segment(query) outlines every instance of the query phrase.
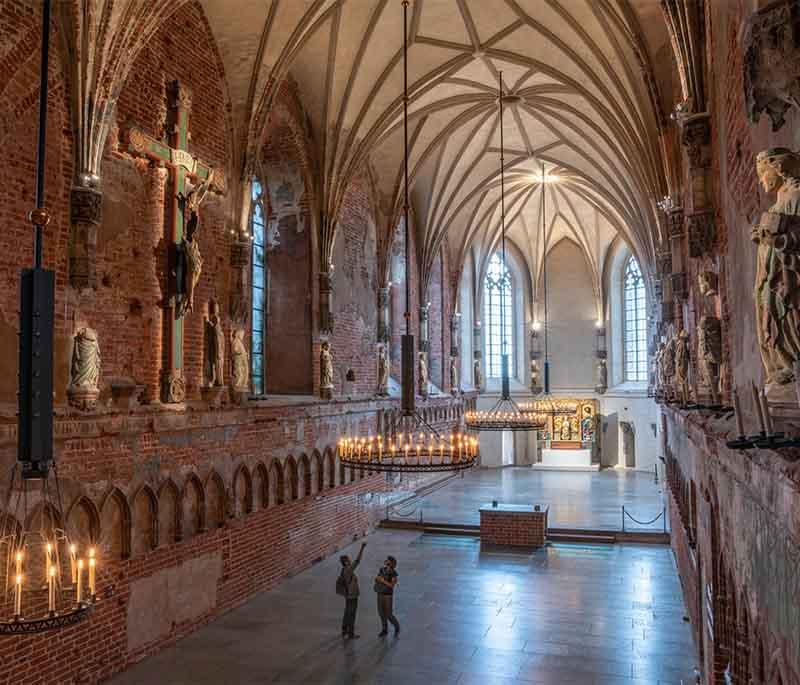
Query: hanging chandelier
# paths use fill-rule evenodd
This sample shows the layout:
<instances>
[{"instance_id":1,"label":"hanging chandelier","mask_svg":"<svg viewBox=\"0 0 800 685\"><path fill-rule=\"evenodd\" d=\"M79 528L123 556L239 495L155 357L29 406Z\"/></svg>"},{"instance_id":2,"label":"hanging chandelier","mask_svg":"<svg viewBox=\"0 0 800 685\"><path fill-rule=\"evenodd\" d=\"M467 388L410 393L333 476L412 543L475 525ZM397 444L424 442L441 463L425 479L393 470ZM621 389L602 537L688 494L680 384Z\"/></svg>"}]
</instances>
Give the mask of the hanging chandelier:
<instances>
[{"instance_id":1,"label":"hanging chandelier","mask_svg":"<svg viewBox=\"0 0 800 685\"><path fill-rule=\"evenodd\" d=\"M0 565L5 571L4 591L0 598L0 635L31 634L55 629L82 621L94 605L98 559L94 548L88 547L86 559L79 556L82 551L68 535L60 519L63 514L58 477L53 456L53 358L55 273L43 268L43 232L51 216L44 206L44 195L50 15L50 0L43 1L39 118L36 171L35 208L28 217L35 229L34 267L22 270L20 293L18 427L18 451L0 512Z\"/></svg>"},{"instance_id":2,"label":"hanging chandelier","mask_svg":"<svg viewBox=\"0 0 800 685\"><path fill-rule=\"evenodd\" d=\"M479 431L524 431L541 430L545 428L547 416L531 411L523 411L510 395L509 361L507 334L505 323L505 288L500 288L500 322L502 351L501 358L501 397L488 411L470 411L465 414L465 423L468 428ZM515 101L519 98L504 95L502 72L500 72L499 79L500 153L500 186L501 224L501 247L503 268L506 269L506 244L504 186L504 151L503 104L506 97Z\"/></svg>"},{"instance_id":3,"label":"hanging chandelier","mask_svg":"<svg viewBox=\"0 0 800 685\"><path fill-rule=\"evenodd\" d=\"M426 472L459 471L473 467L479 456L479 444L476 436L467 430L455 431L445 434L439 432L415 410L415 343L411 328L409 249L409 198L408 177L409 159L408 136L408 0L403 0L403 61L404 199L403 207L406 266L405 289L405 309L406 333L401 338L401 415L376 436L355 434L342 436L337 445L337 455L343 466L359 470L390 472Z\"/></svg>"}]
</instances>

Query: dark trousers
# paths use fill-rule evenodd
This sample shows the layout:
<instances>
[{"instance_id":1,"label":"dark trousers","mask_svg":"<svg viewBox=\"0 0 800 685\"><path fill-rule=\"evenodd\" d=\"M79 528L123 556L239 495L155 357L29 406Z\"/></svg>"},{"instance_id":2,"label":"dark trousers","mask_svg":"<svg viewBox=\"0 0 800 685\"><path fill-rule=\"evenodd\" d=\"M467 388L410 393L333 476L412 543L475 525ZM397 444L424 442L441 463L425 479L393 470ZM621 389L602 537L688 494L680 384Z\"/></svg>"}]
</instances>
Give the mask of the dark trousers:
<instances>
[{"instance_id":1,"label":"dark trousers","mask_svg":"<svg viewBox=\"0 0 800 685\"><path fill-rule=\"evenodd\" d=\"M387 632L387 622L390 622L393 626L396 632L400 630L400 625L393 613L393 594L382 594L378 593L377 596L378 608L378 612L381 622L383 632Z\"/></svg>"},{"instance_id":2,"label":"dark trousers","mask_svg":"<svg viewBox=\"0 0 800 685\"><path fill-rule=\"evenodd\" d=\"M354 635L356 614L357 613L358 599L357 597L345 598L345 606L342 624L342 633L350 636Z\"/></svg>"}]
</instances>

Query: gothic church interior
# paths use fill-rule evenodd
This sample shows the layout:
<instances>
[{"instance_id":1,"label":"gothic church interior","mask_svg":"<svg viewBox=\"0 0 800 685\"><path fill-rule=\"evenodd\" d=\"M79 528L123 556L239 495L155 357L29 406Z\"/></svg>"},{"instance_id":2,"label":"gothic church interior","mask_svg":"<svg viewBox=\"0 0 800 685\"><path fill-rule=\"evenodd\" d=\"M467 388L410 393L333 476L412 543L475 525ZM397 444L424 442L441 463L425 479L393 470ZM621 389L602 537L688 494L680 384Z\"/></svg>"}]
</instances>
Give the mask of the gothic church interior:
<instances>
[{"instance_id":1,"label":"gothic church interior","mask_svg":"<svg viewBox=\"0 0 800 685\"><path fill-rule=\"evenodd\" d=\"M800 685L800 0L0 0L0 518L0 682L34 683L559 683ZM381 636L372 580L390 554L398 559L394 609L403 632ZM355 560L363 541L356 640L341 619L344 600L333 591L343 554Z\"/></svg>"}]
</instances>

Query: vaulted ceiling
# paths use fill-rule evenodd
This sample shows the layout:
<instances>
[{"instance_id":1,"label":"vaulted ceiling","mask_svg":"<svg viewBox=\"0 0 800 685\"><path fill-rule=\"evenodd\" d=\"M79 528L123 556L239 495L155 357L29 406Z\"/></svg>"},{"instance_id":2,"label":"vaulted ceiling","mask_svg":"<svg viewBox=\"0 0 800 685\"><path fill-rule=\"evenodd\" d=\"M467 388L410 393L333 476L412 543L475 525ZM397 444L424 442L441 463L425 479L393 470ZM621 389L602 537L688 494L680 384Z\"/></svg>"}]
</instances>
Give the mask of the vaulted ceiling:
<instances>
[{"instance_id":1,"label":"vaulted ceiling","mask_svg":"<svg viewBox=\"0 0 800 685\"><path fill-rule=\"evenodd\" d=\"M600 271L605 248L619 232L646 265L653 264L660 228L654 200L666 194L661 145L661 107L650 60L668 38L655 0L414 0L409 6L409 64L412 203L415 211L422 268L430 264L446 236L454 259L460 262L472 248L485 257L498 235L500 121L497 84L503 72L506 202L510 233L536 267L544 250L566 235L583 247L592 266ZM290 74L297 83L317 147L319 211L325 216L335 216L351 179L367 164L371 170L380 222L390 226L397 219L402 176L402 6L400 0L201 0L224 62L236 127L243 141L256 141L279 82ZM560 182L547 185L548 238L541 240L541 165ZM247 143L240 144L242 159L248 154Z\"/></svg>"}]
</instances>

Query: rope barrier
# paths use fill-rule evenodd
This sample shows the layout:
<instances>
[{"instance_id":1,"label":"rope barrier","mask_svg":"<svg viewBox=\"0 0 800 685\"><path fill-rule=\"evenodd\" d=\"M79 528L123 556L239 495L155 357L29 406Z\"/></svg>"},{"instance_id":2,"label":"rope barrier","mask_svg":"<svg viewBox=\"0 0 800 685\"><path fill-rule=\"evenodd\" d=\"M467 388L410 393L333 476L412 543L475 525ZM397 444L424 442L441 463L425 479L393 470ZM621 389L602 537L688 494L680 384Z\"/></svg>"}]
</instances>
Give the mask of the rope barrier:
<instances>
[{"instance_id":1,"label":"rope barrier","mask_svg":"<svg viewBox=\"0 0 800 685\"><path fill-rule=\"evenodd\" d=\"M623 511L627 517L639 525L650 525L654 523L661 518L664 514L664 510L661 511L656 517L649 521L640 521L635 518L626 511L623 506Z\"/></svg>"}]
</instances>

